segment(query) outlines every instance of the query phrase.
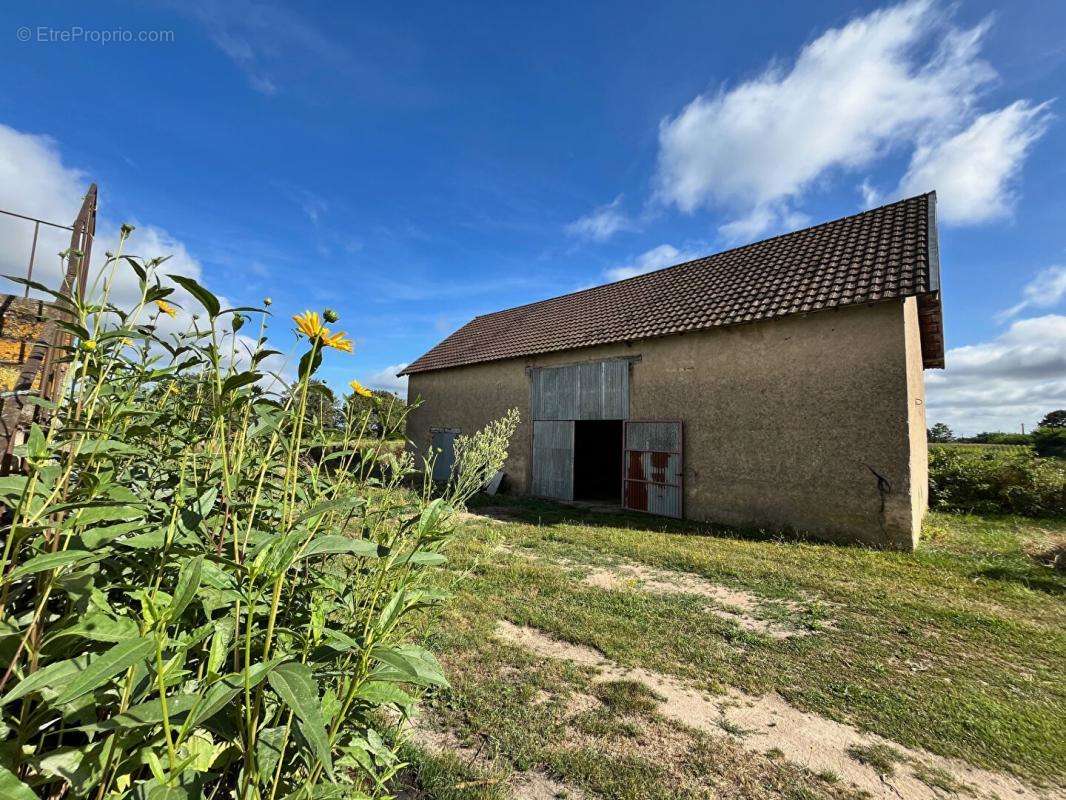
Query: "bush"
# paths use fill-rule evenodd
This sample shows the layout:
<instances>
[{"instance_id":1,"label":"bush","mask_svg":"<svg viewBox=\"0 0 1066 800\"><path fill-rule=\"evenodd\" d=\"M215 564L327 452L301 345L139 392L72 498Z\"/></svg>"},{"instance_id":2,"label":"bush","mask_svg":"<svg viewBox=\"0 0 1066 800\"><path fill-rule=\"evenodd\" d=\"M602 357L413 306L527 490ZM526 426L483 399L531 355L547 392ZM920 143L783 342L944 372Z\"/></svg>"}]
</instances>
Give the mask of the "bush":
<instances>
[{"instance_id":1,"label":"bush","mask_svg":"<svg viewBox=\"0 0 1066 800\"><path fill-rule=\"evenodd\" d=\"M1011 433L990 433L986 441L991 444L1018 445L1031 445L1033 441L1031 434Z\"/></svg>"},{"instance_id":2,"label":"bush","mask_svg":"<svg viewBox=\"0 0 1066 800\"><path fill-rule=\"evenodd\" d=\"M46 405L48 423L34 426L22 451L29 473L0 479L0 497L9 513L0 566L0 728L0 797L176 799L187 798L356 798L381 796L403 763L381 728L386 710L406 715L422 689L447 684L435 657L414 643L427 610L442 599L429 579L470 489L497 471L516 421L514 414L469 441L464 477L436 498L400 487L415 474L433 472L407 454L361 446L368 420L348 419L343 456L359 455L352 470L328 469L307 454L326 442L321 419L307 412L311 382L324 348L351 349L346 336L328 331L310 312L296 320L306 348L294 386L263 390L266 340L236 337L247 316L266 311L221 309L218 299L190 279L175 278L203 307L185 333L162 335L159 315L175 313L153 262L109 257L102 296L92 305L68 300L75 343L69 349L63 405ZM117 270L129 266L138 274L141 301L126 312L108 304L107 291Z\"/></svg>"},{"instance_id":3,"label":"bush","mask_svg":"<svg viewBox=\"0 0 1066 800\"><path fill-rule=\"evenodd\" d=\"M1066 459L1066 427L1042 427L1036 429L1032 435L1035 452L1042 456Z\"/></svg>"},{"instance_id":4,"label":"bush","mask_svg":"<svg viewBox=\"0 0 1066 800\"><path fill-rule=\"evenodd\" d=\"M937 509L975 513L1012 513L1030 516L1041 516L1066 514L1066 466L1056 461L1039 458L1033 452L935 446L930 448L929 482L931 506Z\"/></svg>"}]
</instances>

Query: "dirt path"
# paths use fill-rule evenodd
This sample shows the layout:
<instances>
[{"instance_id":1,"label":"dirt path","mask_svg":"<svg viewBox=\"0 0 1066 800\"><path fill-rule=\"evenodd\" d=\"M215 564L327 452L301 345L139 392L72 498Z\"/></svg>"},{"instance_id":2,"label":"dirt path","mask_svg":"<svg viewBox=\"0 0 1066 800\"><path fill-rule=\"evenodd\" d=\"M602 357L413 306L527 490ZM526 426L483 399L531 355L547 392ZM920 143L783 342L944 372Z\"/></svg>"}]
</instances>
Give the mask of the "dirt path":
<instances>
[{"instance_id":1,"label":"dirt path","mask_svg":"<svg viewBox=\"0 0 1066 800\"><path fill-rule=\"evenodd\" d=\"M940 800L946 796L964 794L983 799L1047 800L1065 796L1061 793L1042 792L1009 775L979 769L962 762L906 747L815 714L799 711L775 693L756 698L732 689L726 695L712 696L687 686L672 677L644 669L622 667L591 648L559 641L536 629L500 621L495 632L498 638L538 654L593 668L596 672L595 681L632 680L642 683L660 698L658 710L662 715L688 727L721 735L725 732L745 748L762 754L779 753L787 760L816 773L830 773L876 798ZM855 753L880 753L880 770Z\"/></svg>"}]
</instances>

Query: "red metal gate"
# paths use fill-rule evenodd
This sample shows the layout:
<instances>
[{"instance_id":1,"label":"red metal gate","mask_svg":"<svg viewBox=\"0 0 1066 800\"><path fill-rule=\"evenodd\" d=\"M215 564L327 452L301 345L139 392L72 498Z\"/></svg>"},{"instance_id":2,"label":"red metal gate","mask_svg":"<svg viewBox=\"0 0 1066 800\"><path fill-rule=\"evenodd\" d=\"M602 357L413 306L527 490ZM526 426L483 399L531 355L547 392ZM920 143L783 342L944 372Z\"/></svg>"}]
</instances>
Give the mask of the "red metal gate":
<instances>
[{"instance_id":1,"label":"red metal gate","mask_svg":"<svg viewBox=\"0 0 1066 800\"><path fill-rule=\"evenodd\" d=\"M683 517L683 423L679 420L628 420L624 422L623 504L624 508L678 518Z\"/></svg>"}]
</instances>

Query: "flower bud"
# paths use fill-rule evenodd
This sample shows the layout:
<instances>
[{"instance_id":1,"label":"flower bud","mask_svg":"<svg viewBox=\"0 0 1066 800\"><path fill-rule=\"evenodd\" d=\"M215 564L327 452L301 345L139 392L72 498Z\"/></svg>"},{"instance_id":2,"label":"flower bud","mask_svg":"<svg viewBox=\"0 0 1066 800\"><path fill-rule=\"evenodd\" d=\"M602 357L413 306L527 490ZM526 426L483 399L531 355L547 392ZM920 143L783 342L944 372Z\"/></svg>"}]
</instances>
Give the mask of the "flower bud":
<instances>
[{"instance_id":1,"label":"flower bud","mask_svg":"<svg viewBox=\"0 0 1066 800\"><path fill-rule=\"evenodd\" d=\"M339 316L335 310L331 309L325 309L323 313L323 317L326 322L330 323L334 323L338 321Z\"/></svg>"}]
</instances>

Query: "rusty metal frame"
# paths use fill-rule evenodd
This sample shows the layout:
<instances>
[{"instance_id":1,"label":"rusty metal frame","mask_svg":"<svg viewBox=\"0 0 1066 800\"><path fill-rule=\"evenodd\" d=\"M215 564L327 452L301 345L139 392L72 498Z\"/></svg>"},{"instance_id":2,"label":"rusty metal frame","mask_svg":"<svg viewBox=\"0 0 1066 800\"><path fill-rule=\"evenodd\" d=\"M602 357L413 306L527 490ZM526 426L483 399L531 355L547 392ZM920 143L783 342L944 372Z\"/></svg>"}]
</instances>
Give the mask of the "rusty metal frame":
<instances>
[{"instance_id":1,"label":"rusty metal frame","mask_svg":"<svg viewBox=\"0 0 1066 800\"><path fill-rule=\"evenodd\" d=\"M676 488L678 492L678 518L683 520L685 499L684 484L684 421L680 419L627 419L623 421L622 434L622 470L621 507L625 510L634 511L661 516L667 515L655 514L647 509L631 508L626 503L626 495L627 483L639 483ZM630 478L628 472L629 453L646 453L652 453L661 452L666 454L679 456L678 483L673 483ZM669 451L659 451L631 449L627 446L628 438L628 428L631 423L674 424L678 425L678 449Z\"/></svg>"},{"instance_id":2,"label":"rusty metal frame","mask_svg":"<svg viewBox=\"0 0 1066 800\"><path fill-rule=\"evenodd\" d=\"M41 406L25 404L24 397L35 393L33 387L39 377L40 381L36 394L47 400L54 400L66 369L57 364L57 354L72 342L72 335L57 324L61 318L70 318L69 310L53 302L42 306L43 328L28 357L12 390L0 403L0 474L6 474L21 467L14 462L12 453L18 432L41 413ZM34 234L26 280L32 280L39 229L42 224L71 231L70 249L67 255L67 266L59 292L65 298L82 298L85 292L96 227L98 193L96 184L91 184L72 226L66 226L11 212L2 212L10 216L34 222Z\"/></svg>"}]
</instances>

